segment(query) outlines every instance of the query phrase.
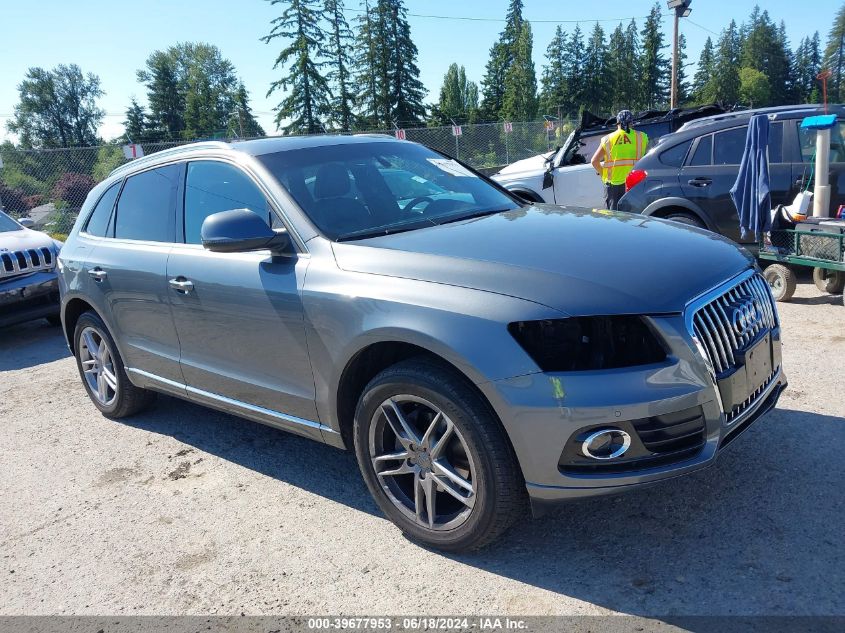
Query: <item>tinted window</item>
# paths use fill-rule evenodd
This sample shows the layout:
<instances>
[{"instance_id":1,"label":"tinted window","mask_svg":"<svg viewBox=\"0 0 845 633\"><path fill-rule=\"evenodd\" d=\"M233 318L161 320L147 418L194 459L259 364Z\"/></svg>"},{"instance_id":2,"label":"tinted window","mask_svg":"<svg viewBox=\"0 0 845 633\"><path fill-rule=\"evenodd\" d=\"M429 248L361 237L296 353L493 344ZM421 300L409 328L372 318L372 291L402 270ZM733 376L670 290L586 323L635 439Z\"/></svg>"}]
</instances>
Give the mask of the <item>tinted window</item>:
<instances>
[{"instance_id":1,"label":"tinted window","mask_svg":"<svg viewBox=\"0 0 845 633\"><path fill-rule=\"evenodd\" d=\"M799 137L802 159L803 162L808 163L812 162L815 153L816 135L816 130L809 130L800 128L800 121L796 121ZM835 126L831 129L831 143L829 159L830 162L845 162L845 139L843 139L841 125L837 122Z\"/></svg>"},{"instance_id":2,"label":"tinted window","mask_svg":"<svg viewBox=\"0 0 845 633\"><path fill-rule=\"evenodd\" d=\"M91 235L102 237L107 235L107 229L116 198L120 188L120 181L111 186L101 197L89 218L86 226L85 231Z\"/></svg>"},{"instance_id":3,"label":"tinted window","mask_svg":"<svg viewBox=\"0 0 845 633\"><path fill-rule=\"evenodd\" d=\"M664 151L659 156L660 162L668 166L677 167L681 166L692 142L691 140L679 144Z\"/></svg>"},{"instance_id":4,"label":"tinted window","mask_svg":"<svg viewBox=\"0 0 845 633\"><path fill-rule=\"evenodd\" d=\"M700 138L693 156L689 164L692 166L706 166L711 164L712 146L712 135L708 135Z\"/></svg>"},{"instance_id":5,"label":"tinted window","mask_svg":"<svg viewBox=\"0 0 845 633\"><path fill-rule=\"evenodd\" d=\"M768 147L768 159L770 163L779 163L783 162L783 123L773 123L770 125Z\"/></svg>"},{"instance_id":6,"label":"tinted window","mask_svg":"<svg viewBox=\"0 0 845 633\"><path fill-rule=\"evenodd\" d=\"M713 165L739 165L744 151L747 133L747 127L741 127L719 132L714 134Z\"/></svg>"},{"instance_id":7,"label":"tinted window","mask_svg":"<svg viewBox=\"0 0 845 633\"><path fill-rule=\"evenodd\" d=\"M515 209L519 206L512 198L458 163L417 144L394 141L348 143L291 150L258 156L322 232L332 239L360 239L394 232L411 230L480 215ZM425 198L421 201L408 186L397 186L397 174L400 170L405 184L425 185Z\"/></svg>"},{"instance_id":8,"label":"tinted window","mask_svg":"<svg viewBox=\"0 0 845 633\"><path fill-rule=\"evenodd\" d=\"M201 243L200 234L203 221L210 215L218 212L242 208L249 209L259 215L271 224L269 206L263 194L254 182L242 170L223 162L199 161L189 163L188 168L185 195L185 207L184 226L186 243L195 244Z\"/></svg>"},{"instance_id":9,"label":"tinted window","mask_svg":"<svg viewBox=\"0 0 845 633\"><path fill-rule=\"evenodd\" d=\"M171 165L147 171L127 179L117 204L116 212L115 233L116 238L166 242L173 242L173 214L178 176L181 170L181 165Z\"/></svg>"}]
</instances>

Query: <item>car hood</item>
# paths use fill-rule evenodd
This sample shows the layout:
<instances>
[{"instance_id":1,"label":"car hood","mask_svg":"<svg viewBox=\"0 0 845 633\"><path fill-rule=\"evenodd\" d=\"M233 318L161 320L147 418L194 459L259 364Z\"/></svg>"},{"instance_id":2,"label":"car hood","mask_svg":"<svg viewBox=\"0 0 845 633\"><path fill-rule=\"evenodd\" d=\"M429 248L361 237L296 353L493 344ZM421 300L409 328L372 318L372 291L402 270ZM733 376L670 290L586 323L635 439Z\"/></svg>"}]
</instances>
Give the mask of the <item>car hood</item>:
<instances>
[{"instance_id":1,"label":"car hood","mask_svg":"<svg viewBox=\"0 0 845 633\"><path fill-rule=\"evenodd\" d=\"M43 233L29 229L24 228L20 230L0 232L0 253L4 249L11 251L16 251L24 249L46 247L57 252L58 246L51 237Z\"/></svg>"},{"instance_id":2,"label":"car hood","mask_svg":"<svg viewBox=\"0 0 845 633\"><path fill-rule=\"evenodd\" d=\"M597 314L652 314L681 312L689 301L753 265L751 256L728 240L713 233L664 220L619 212L571 209L547 205L529 205L517 210L448 224L354 242L333 244L337 264L344 270L420 280L482 290L530 300L573 316Z\"/></svg>"},{"instance_id":3,"label":"car hood","mask_svg":"<svg viewBox=\"0 0 845 633\"><path fill-rule=\"evenodd\" d=\"M547 153L516 161L508 165L492 176L495 180L497 176L512 175L518 173L544 171L546 167L547 160L554 152Z\"/></svg>"}]
</instances>

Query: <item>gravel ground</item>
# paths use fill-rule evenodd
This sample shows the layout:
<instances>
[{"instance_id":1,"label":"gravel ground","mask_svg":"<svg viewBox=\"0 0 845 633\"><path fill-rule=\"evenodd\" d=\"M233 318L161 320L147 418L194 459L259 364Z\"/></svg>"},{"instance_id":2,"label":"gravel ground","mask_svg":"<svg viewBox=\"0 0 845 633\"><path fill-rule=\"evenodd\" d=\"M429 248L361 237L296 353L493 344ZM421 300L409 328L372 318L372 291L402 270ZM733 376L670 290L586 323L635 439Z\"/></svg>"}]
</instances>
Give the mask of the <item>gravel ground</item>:
<instances>
[{"instance_id":1,"label":"gravel ground","mask_svg":"<svg viewBox=\"0 0 845 633\"><path fill-rule=\"evenodd\" d=\"M845 614L845 561L842 480L845 473L845 404L841 383L845 375L845 309L840 298L821 296L811 284L803 283L794 302L780 305L784 329L784 363L791 384L776 411L750 429L708 470L623 496L575 502L557 514L519 524L502 541L475 555L447 556L412 545L378 512L359 476L353 455L262 426L163 396L151 411L118 423L100 416L89 402L58 330L39 321L0 332L0 614L552 614Z\"/></svg>"}]
</instances>

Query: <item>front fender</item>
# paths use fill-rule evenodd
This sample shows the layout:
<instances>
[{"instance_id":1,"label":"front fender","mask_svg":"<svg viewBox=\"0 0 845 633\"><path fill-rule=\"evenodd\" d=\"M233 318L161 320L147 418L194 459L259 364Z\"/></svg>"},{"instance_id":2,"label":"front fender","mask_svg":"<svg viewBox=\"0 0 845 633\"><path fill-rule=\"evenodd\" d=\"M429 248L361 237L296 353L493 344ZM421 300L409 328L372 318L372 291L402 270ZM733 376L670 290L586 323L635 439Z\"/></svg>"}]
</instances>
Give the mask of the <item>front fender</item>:
<instances>
[{"instance_id":1,"label":"front fender","mask_svg":"<svg viewBox=\"0 0 845 633\"><path fill-rule=\"evenodd\" d=\"M337 393L345 369L354 358L371 345L388 342L406 343L425 349L449 362L476 384L540 371L538 367L510 335L506 327L511 321L561 317L561 313L536 303L493 293L422 281L343 271L315 265L309 272L303 292L303 300L309 353L314 374L317 405L321 423L339 431Z\"/></svg>"}]
</instances>

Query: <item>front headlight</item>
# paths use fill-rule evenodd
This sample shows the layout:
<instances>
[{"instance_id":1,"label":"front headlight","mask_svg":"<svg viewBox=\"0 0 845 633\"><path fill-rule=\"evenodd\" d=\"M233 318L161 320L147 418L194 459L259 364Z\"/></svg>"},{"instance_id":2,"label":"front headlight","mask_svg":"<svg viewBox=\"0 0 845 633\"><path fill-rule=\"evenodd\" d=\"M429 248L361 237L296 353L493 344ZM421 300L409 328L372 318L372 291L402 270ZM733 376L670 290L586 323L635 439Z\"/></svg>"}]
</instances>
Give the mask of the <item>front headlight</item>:
<instances>
[{"instance_id":1,"label":"front headlight","mask_svg":"<svg viewBox=\"0 0 845 633\"><path fill-rule=\"evenodd\" d=\"M549 320L513 322L508 327L510 333L544 372L582 371L612 369L657 363L666 359L666 352L657 337L643 319L637 316L597 316L593 317L577 317Z\"/></svg>"}]
</instances>

